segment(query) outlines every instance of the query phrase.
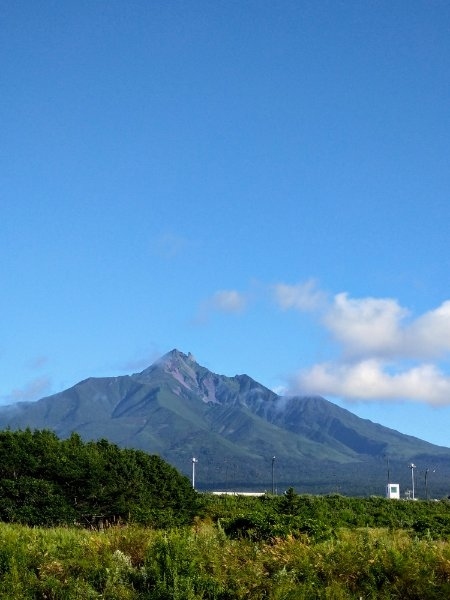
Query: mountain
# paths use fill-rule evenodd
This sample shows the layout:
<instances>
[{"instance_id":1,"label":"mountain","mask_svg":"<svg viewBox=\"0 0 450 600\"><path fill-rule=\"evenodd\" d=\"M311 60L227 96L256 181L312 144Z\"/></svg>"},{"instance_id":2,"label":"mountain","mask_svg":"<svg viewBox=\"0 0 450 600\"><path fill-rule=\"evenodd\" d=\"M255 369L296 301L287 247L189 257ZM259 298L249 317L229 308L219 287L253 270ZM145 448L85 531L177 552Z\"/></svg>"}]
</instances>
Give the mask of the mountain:
<instances>
[{"instance_id":1,"label":"mountain","mask_svg":"<svg viewBox=\"0 0 450 600\"><path fill-rule=\"evenodd\" d=\"M417 495L428 493L440 497L449 493L450 449L437 446L361 418L321 397L282 397L245 375L231 377L215 374L198 364L192 355L173 350L142 372L125 376L87 379L62 392L31 403L24 403L0 408L0 428L23 429L51 429L61 437L67 437L75 430L86 440L105 438L123 447L134 447L160 456L189 476L192 468L192 458L197 457L196 480L199 489L284 489L292 485L298 492L324 493L337 492L349 494L383 494L387 476L406 490L415 478ZM417 465L411 471L410 463Z\"/></svg>"}]
</instances>

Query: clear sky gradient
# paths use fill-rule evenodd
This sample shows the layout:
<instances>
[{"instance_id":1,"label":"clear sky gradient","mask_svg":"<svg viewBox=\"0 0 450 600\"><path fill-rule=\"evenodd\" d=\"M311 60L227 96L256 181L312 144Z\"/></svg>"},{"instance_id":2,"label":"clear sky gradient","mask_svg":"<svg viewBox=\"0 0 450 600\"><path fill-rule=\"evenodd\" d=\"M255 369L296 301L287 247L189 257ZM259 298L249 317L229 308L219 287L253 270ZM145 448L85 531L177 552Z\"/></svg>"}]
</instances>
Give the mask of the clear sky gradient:
<instances>
[{"instance_id":1,"label":"clear sky gradient","mask_svg":"<svg viewBox=\"0 0 450 600\"><path fill-rule=\"evenodd\" d=\"M245 373L278 392L320 394L365 418L442 445L450 446L450 3L438 0L386 2L292 0L144 1L5 1L0 1L0 283L0 403L37 399L62 390L89 376L111 376L140 371L172 348L193 353L199 363L225 376Z\"/></svg>"}]
</instances>

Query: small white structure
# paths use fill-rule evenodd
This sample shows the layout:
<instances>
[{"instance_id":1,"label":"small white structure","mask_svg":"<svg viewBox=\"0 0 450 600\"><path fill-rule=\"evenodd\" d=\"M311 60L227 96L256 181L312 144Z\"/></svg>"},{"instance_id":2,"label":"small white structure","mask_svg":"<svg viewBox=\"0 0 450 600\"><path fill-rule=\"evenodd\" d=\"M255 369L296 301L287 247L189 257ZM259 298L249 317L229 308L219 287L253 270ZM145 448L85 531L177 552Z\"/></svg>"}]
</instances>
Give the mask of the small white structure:
<instances>
[{"instance_id":1,"label":"small white structure","mask_svg":"<svg viewBox=\"0 0 450 600\"><path fill-rule=\"evenodd\" d=\"M213 491L209 493L211 493L215 495L224 495L237 496L241 496L258 497L266 495L266 492L250 492L228 491Z\"/></svg>"},{"instance_id":2,"label":"small white structure","mask_svg":"<svg viewBox=\"0 0 450 600\"><path fill-rule=\"evenodd\" d=\"M388 483L386 489L386 497L389 499L400 499L400 485L397 483Z\"/></svg>"}]
</instances>

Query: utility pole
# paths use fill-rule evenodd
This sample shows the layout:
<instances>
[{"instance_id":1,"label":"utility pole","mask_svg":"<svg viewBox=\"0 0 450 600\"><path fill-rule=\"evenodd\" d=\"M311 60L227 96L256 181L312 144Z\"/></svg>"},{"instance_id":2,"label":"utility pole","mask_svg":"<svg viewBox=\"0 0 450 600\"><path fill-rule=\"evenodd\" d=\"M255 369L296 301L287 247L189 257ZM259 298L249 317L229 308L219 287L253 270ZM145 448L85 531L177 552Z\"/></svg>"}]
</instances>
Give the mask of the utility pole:
<instances>
[{"instance_id":1,"label":"utility pole","mask_svg":"<svg viewBox=\"0 0 450 600\"><path fill-rule=\"evenodd\" d=\"M430 470L431 469L427 468L425 470L425 488L426 500L429 500L428 480L428 474ZM437 470L433 468L432 473L433 473Z\"/></svg>"},{"instance_id":2,"label":"utility pole","mask_svg":"<svg viewBox=\"0 0 450 600\"><path fill-rule=\"evenodd\" d=\"M272 458L272 495L276 494L275 493L275 487L274 470L274 466L276 458L274 455Z\"/></svg>"}]
</instances>

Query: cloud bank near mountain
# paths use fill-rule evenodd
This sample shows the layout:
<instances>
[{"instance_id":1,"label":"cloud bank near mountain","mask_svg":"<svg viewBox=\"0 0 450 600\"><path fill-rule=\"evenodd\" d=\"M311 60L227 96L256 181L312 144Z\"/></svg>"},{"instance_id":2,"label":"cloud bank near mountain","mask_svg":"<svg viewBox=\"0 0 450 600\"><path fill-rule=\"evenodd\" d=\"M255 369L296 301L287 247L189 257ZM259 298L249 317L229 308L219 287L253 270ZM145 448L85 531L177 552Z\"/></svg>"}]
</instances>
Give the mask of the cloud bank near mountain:
<instances>
[{"instance_id":1,"label":"cloud bank near mountain","mask_svg":"<svg viewBox=\"0 0 450 600\"><path fill-rule=\"evenodd\" d=\"M5 405L14 404L18 402L22 402L33 401L44 396L45 395L50 393L52 384L51 379L45 376L35 378L24 385L23 387L14 389L8 394L0 396L0 404Z\"/></svg>"},{"instance_id":2,"label":"cloud bank near mountain","mask_svg":"<svg viewBox=\"0 0 450 600\"><path fill-rule=\"evenodd\" d=\"M318 288L314 281L292 285L281 283L273 287L275 302L283 310L291 309L314 314L333 342L338 351L336 359L311 366L298 372L292 380L292 391L304 393L313 393L353 400L410 400L423 402L438 406L450 404L450 377L444 369L450 353L450 300L443 301L442 305L417 316L393 298L352 298L344 291L331 297Z\"/></svg>"}]
</instances>

